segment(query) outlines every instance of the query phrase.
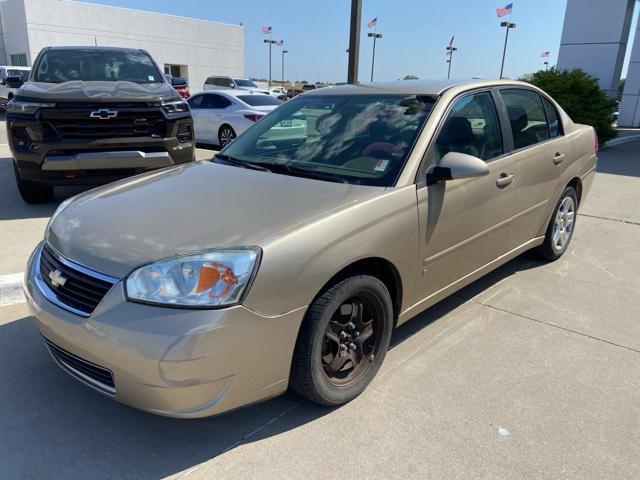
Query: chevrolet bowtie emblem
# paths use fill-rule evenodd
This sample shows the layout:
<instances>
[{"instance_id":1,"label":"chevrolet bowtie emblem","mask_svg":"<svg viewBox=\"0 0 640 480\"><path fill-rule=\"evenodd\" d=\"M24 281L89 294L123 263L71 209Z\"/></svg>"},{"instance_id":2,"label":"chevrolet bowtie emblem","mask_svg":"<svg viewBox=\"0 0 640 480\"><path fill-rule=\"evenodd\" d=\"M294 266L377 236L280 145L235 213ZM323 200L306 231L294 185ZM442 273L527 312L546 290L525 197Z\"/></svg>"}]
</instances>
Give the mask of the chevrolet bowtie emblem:
<instances>
[{"instance_id":1,"label":"chevrolet bowtie emblem","mask_svg":"<svg viewBox=\"0 0 640 480\"><path fill-rule=\"evenodd\" d=\"M49 272L48 276L50 280L52 285L55 287L60 287L64 286L67 280L62 274L63 273L58 270L54 270Z\"/></svg>"},{"instance_id":2,"label":"chevrolet bowtie emblem","mask_svg":"<svg viewBox=\"0 0 640 480\"><path fill-rule=\"evenodd\" d=\"M115 118L118 114L118 111L111 110L107 109L100 109L91 112L90 115L91 118L99 119L103 119L103 120Z\"/></svg>"}]
</instances>

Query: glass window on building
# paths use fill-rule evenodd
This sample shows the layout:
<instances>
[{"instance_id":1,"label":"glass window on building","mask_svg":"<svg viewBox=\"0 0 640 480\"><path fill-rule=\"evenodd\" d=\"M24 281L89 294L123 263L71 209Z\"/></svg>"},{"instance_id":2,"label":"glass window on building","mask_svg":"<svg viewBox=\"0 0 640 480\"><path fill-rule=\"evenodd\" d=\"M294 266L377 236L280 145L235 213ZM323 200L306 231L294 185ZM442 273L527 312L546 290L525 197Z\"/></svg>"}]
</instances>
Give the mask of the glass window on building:
<instances>
[{"instance_id":1,"label":"glass window on building","mask_svg":"<svg viewBox=\"0 0 640 480\"><path fill-rule=\"evenodd\" d=\"M22 53L24 54L12 54L10 55L11 65L14 66L27 66L27 58L26 54Z\"/></svg>"}]
</instances>

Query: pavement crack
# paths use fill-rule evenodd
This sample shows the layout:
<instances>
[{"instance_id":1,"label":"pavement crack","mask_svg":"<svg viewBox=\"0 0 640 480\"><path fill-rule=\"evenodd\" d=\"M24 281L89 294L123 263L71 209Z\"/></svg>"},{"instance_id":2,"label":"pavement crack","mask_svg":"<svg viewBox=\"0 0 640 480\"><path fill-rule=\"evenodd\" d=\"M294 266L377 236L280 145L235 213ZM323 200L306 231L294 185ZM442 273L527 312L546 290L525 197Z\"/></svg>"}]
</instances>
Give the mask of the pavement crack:
<instances>
[{"instance_id":1,"label":"pavement crack","mask_svg":"<svg viewBox=\"0 0 640 480\"><path fill-rule=\"evenodd\" d=\"M521 318L539 323L571 333L575 334L601 342L605 343L609 345L630 351L636 353L640 353L640 350L613 342L596 336L591 335L555 324L554 323L538 319L525 315L514 312L508 310L475 300L470 300L475 303L495 310L510 314Z\"/></svg>"},{"instance_id":2,"label":"pavement crack","mask_svg":"<svg viewBox=\"0 0 640 480\"><path fill-rule=\"evenodd\" d=\"M613 221L632 225L640 226L640 222L631 221L627 220L613 218L600 216L581 213L577 215L581 216L598 219Z\"/></svg>"}]
</instances>

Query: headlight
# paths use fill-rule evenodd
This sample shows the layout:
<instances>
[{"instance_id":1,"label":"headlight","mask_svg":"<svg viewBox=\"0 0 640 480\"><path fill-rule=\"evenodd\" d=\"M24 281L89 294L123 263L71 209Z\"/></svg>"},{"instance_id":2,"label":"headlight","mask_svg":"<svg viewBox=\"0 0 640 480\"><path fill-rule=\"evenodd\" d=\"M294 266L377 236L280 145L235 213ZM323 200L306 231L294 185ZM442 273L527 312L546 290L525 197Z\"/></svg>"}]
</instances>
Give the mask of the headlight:
<instances>
[{"instance_id":1,"label":"headlight","mask_svg":"<svg viewBox=\"0 0 640 480\"><path fill-rule=\"evenodd\" d=\"M32 114L36 113L39 108L48 108L55 107L56 103L45 103L26 101L18 100L14 98L7 104L6 109L7 113L26 114Z\"/></svg>"},{"instance_id":2,"label":"headlight","mask_svg":"<svg viewBox=\"0 0 640 480\"><path fill-rule=\"evenodd\" d=\"M169 113L186 112L190 110L188 103L182 100L176 100L178 101L173 101L161 104L162 106L165 110L165 111Z\"/></svg>"},{"instance_id":3,"label":"headlight","mask_svg":"<svg viewBox=\"0 0 640 480\"><path fill-rule=\"evenodd\" d=\"M226 306L240 302L254 275L260 253L258 249L250 248L215 250L172 258L144 266L132 272L126 280L126 295L131 300L166 305L193 307L209 307Z\"/></svg>"}]
</instances>

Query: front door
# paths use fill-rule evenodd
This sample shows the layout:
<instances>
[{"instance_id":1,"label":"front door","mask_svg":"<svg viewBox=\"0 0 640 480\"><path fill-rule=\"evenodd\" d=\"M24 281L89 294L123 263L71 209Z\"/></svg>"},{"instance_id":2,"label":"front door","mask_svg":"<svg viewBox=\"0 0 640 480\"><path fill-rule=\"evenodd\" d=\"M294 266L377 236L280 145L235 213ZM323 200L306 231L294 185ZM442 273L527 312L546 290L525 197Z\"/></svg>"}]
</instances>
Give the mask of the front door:
<instances>
[{"instance_id":1,"label":"front door","mask_svg":"<svg viewBox=\"0 0 640 480\"><path fill-rule=\"evenodd\" d=\"M425 300L476 271L507 252L507 242L510 221L514 211L515 190L517 179L514 174L512 157L504 155L502 132L493 96L490 91L481 91L463 95L455 100L427 153L427 166L436 166L445 154L453 151L475 156L487 162L490 174L482 177L447 181L421 187L417 192L420 224L421 246L417 286L418 302Z\"/></svg>"}]
</instances>

